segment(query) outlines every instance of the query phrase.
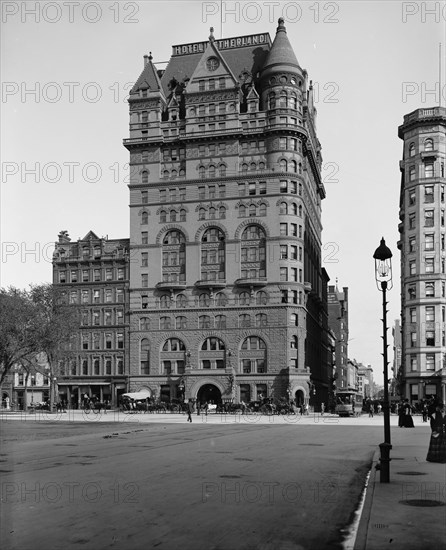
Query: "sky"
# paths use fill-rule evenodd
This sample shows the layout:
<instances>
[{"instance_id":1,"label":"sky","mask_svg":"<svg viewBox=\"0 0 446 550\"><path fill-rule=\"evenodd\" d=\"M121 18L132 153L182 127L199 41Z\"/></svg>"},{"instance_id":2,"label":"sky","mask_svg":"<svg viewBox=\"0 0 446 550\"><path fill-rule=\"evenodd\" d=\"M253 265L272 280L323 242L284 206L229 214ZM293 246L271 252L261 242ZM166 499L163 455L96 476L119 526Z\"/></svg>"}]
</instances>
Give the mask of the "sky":
<instances>
[{"instance_id":1,"label":"sky","mask_svg":"<svg viewBox=\"0 0 446 550\"><path fill-rule=\"evenodd\" d=\"M322 259L332 284L349 288L349 357L373 367L375 380L382 384L382 296L375 285L373 254L383 236L393 255L394 288L388 293L389 327L400 314L400 274L398 242L401 142L397 133L405 115L416 109L446 104L445 71L446 6L444 2L359 1L315 2L246 1L240 2L194 1L80 2L1 2L1 27L1 223L0 287L23 287L52 280L51 256L58 233L66 229L74 241L91 231L111 239L129 237L128 154L121 141L128 136L128 112L127 93L143 69L143 56L151 52L159 69L169 60L173 45L207 40L211 26L217 39L267 32L274 39L278 17L284 17L288 35L301 67L306 69L313 83L318 114L317 131L322 147L323 163L322 176L327 195L322 204L323 239ZM389 329L389 360L393 358L391 333Z\"/></svg>"}]
</instances>

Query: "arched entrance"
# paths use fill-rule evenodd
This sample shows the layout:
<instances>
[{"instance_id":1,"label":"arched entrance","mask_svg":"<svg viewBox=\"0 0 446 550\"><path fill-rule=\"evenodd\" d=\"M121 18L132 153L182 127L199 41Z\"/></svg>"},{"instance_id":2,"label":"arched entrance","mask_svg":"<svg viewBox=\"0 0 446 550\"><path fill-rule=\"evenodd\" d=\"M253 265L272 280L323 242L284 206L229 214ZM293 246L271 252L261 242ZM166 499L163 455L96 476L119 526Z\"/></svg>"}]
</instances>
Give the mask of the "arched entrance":
<instances>
[{"instance_id":1,"label":"arched entrance","mask_svg":"<svg viewBox=\"0 0 446 550\"><path fill-rule=\"evenodd\" d=\"M297 406L301 406L305 403L304 392L300 389L295 392L295 402Z\"/></svg>"},{"instance_id":2,"label":"arched entrance","mask_svg":"<svg viewBox=\"0 0 446 550\"><path fill-rule=\"evenodd\" d=\"M213 384L205 384L198 390L197 395L197 402L202 403L206 402L211 403L218 405L222 403L221 391Z\"/></svg>"}]
</instances>

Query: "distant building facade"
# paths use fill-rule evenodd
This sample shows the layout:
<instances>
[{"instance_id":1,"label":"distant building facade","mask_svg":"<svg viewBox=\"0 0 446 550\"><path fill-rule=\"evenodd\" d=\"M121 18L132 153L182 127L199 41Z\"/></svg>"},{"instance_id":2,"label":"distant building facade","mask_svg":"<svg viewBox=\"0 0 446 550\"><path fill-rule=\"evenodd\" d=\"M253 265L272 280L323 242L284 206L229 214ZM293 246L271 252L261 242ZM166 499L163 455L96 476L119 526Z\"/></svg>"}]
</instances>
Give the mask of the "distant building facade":
<instances>
[{"instance_id":1,"label":"distant building facade","mask_svg":"<svg viewBox=\"0 0 446 550\"><path fill-rule=\"evenodd\" d=\"M435 395L444 401L446 397L446 373L445 364L446 342L446 292L445 203L446 121L446 107L421 108L405 116L403 124L398 128L398 135L403 141L403 157L400 163L401 174L400 217L399 231L401 235L398 247L401 252L402 341L402 383L403 397L408 398L413 402Z\"/></svg>"},{"instance_id":2,"label":"distant building facade","mask_svg":"<svg viewBox=\"0 0 446 550\"><path fill-rule=\"evenodd\" d=\"M344 287L341 293L337 286L330 285L328 288L328 314L329 326L336 338L336 347L335 351L336 361L336 390L347 390L349 385L348 364L348 351L349 329L348 306L348 287Z\"/></svg>"},{"instance_id":3,"label":"distant building facade","mask_svg":"<svg viewBox=\"0 0 446 550\"><path fill-rule=\"evenodd\" d=\"M403 363L402 358L402 332L400 320L396 319L392 328L393 346L393 362L392 366L393 378L391 381L391 393L395 396L400 396L403 389L402 378L403 378L402 367Z\"/></svg>"},{"instance_id":4,"label":"distant building facade","mask_svg":"<svg viewBox=\"0 0 446 550\"><path fill-rule=\"evenodd\" d=\"M53 285L60 290L62 298L71 305L78 308L80 313L80 327L72 342L72 352L69 357L57 370L57 388L56 401L64 400L72 407L80 407L84 394L102 401L108 401L115 406L118 402L120 395L128 389L128 362L129 321L128 308L129 267L129 239L110 240L106 238L99 238L92 230L82 239L72 242L66 231L62 231L55 245L53 261Z\"/></svg>"}]
</instances>

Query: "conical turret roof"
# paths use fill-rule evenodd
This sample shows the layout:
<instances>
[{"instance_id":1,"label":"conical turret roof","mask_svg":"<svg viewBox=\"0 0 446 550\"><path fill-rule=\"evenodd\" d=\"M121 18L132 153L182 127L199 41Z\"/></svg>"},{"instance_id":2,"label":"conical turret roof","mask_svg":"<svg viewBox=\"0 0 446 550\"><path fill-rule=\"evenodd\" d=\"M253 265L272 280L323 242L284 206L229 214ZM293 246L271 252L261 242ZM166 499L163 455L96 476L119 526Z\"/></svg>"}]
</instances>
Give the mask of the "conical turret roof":
<instances>
[{"instance_id":1,"label":"conical turret roof","mask_svg":"<svg viewBox=\"0 0 446 550\"><path fill-rule=\"evenodd\" d=\"M275 38L262 70L262 77L273 72L280 72L284 71L301 73L302 70L291 45L288 38L283 18L278 19L278 25Z\"/></svg>"}]
</instances>

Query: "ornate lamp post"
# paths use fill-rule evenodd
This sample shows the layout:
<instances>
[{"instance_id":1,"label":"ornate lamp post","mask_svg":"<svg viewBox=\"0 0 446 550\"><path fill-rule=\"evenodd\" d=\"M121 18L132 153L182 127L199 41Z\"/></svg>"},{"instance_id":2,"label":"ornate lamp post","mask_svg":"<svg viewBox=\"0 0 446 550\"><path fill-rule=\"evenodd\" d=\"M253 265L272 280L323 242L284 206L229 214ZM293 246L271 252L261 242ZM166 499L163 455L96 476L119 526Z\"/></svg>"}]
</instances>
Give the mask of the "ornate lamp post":
<instances>
[{"instance_id":1,"label":"ornate lamp post","mask_svg":"<svg viewBox=\"0 0 446 550\"><path fill-rule=\"evenodd\" d=\"M378 289L382 291L383 299L383 355L384 393L383 407L384 421L384 442L379 445L381 454L380 459L380 482L384 482L388 483L390 480L390 451L392 447L391 443L390 426L390 417L388 387L388 367L387 350L388 346L387 341L387 311L386 292L392 288L392 270L391 261L392 253L386 245L383 237L380 244L373 256L375 260L375 276Z\"/></svg>"}]
</instances>

